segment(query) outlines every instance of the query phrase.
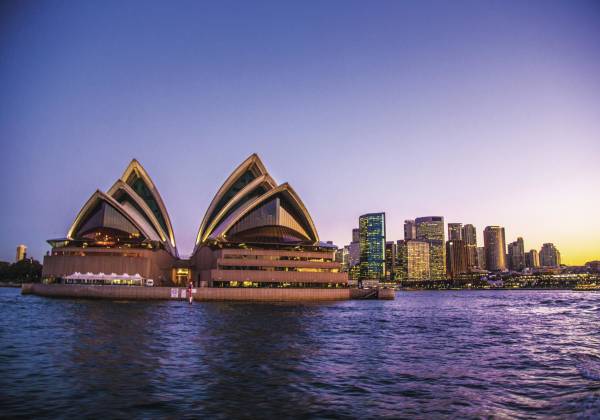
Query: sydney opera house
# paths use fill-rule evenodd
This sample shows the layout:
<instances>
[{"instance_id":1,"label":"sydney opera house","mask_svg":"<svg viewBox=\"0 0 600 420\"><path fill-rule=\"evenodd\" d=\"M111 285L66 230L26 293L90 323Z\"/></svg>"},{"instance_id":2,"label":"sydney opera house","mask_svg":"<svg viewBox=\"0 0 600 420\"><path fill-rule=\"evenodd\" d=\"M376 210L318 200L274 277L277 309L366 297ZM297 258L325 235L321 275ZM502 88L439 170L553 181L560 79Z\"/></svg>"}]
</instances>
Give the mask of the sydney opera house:
<instances>
[{"instance_id":1,"label":"sydney opera house","mask_svg":"<svg viewBox=\"0 0 600 420\"><path fill-rule=\"evenodd\" d=\"M287 183L278 185L268 172L258 156L253 154L234 170L214 196L200 224L193 253L188 260L179 257L172 225L165 205L154 183L138 161L133 160L122 175L107 192L95 191L78 213L64 238L48 240L53 249L44 259L43 276L47 282L66 283L180 286L192 281L197 287L238 288L248 287L259 288L339 288L348 286L347 273L340 272L340 264L334 261L335 248L329 244L320 242L316 228L307 209L294 189Z\"/></svg>"}]
</instances>

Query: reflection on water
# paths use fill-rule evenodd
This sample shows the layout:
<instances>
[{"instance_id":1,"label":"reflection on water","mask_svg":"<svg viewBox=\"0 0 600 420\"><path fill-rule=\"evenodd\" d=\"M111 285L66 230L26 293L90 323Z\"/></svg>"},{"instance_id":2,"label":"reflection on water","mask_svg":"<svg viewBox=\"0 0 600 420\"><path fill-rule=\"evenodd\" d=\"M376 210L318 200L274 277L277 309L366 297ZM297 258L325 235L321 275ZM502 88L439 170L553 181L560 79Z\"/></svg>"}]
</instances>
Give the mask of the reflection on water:
<instances>
[{"instance_id":1,"label":"reflection on water","mask_svg":"<svg viewBox=\"0 0 600 420\"><path fill-rule=\"evenodd\" d=\"M592 292L538 291L418 292L398 294L396 301L356 301L316 304L188 303L180 302L115 302L47 299L34 296L21 296L16 289L0 289L0 414L23 416L121 417L184 416L239 417L291 416L295 417L470 416L600 416L600 294Z\"/></svg>"}]
</instances>

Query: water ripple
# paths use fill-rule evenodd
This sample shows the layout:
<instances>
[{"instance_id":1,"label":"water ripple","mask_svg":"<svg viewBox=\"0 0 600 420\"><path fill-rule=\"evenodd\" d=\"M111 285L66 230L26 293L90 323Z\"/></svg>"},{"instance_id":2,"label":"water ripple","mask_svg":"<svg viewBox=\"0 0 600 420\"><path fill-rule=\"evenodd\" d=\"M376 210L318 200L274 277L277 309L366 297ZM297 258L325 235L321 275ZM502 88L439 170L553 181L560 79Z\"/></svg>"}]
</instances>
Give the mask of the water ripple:
<instances>
[{"instance_id":1,"label":"water ripple","mask_svg":"<svg viewBox=\"0 0 600 420\"><path fill-rule=\"evenodd\" d=\"M600 306L600 294L592 292L543 291L399 292L395 301L358 301L300 304L208 303L189 305L182 302L111 302L46 299L34 296L21 296L17 290L0 288L0 415L14 417L169 417L250 418L281 417L305 418L452 417L572 417L591 418L600 417L600 326L596 317Z\"/></svg>"}]
</instances>

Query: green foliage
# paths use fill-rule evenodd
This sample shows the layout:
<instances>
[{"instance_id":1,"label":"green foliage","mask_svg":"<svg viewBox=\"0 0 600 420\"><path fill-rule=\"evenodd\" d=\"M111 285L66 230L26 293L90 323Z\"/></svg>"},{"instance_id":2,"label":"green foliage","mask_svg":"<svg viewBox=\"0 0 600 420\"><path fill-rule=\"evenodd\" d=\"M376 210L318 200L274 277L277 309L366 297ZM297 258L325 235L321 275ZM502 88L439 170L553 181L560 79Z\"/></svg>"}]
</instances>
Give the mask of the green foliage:
<instances>
[{"instance_id":1,"label":"green foliage","mask_svg":"<svg viewBox=\"0 0 600 420\"><path fill-rule=\"evenodd\" d=\"M41 282L42 266L37 260L27 258L12 264L5 262L0 262L0 282L9 282L22 283Z\"/></svg>"}]
</instances>

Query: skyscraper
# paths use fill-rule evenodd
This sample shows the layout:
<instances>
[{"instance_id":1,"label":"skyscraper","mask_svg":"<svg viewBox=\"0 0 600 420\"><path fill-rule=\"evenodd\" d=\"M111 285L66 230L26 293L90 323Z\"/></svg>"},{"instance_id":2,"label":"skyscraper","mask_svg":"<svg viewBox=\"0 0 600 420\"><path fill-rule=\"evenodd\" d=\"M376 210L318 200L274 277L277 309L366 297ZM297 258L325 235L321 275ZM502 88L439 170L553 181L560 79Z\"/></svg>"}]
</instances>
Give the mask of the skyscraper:
<instances>
[{"instance_id":1,"label":"skyscraper","mask_svg":"<svg viewBox=\"0 0 600 420\"><path fill-rule=\"evenodd\" d=\"M429 216L425 217L416 218L415 221L417 227L416 231L418 240L428 242L429 246L430 261L429 265L430 273L431 280L445 280L446 276L445 244L444 223L444 218L440 216Z\"/></svg>"},{"instance_id":2,"label":"skyscraper","mask_svg":"<svg viewBox=\"0 0 600 420\"><path fill-rule=\"evenodd\" d=\"M16 251L16 262L20 261L26 258L27 249L26 245L21 244L17 246Z\"/></svg>"},{"instance_id":3,"label":"skyscraper","mask_svg":"<svg viewBox=\"0 0 600 420\"><path fill-rule=\"evenodd\" d=\"M466 224L462 229L462 239L465 243L467 260L467 270L471 271L478 266L477 253L477 246L476 231L475 227L471 224Z\"/></svg>"},{"instance_id":4,"label":"skyscraper","mask_svg":"<svg viewBox=\"0 0 600 420\"><path fill-rule=\"evenodd\" d=\"M561 258L560 253L556 247L551 243L545 243L542 247L539 254L540 263L542 267L559 267L561 263Z\"/></svg>"},{"instance_id":5,"label":"skyscraper","mask_svg":"<svg viewBox=\"0 0 600 420\"><path fill-rule=\"evenodd\" d=\"M385 213L371 213L359 216L360 242L360 278L370 280L379 280L385 278L385 250L386 238Z\"/></svg>"},{"instance_id":6,"label":"skyscraper","mask_svg":"<svg viewBox=\"0 0 600 420\"><path fill-rule=\"evenodd\" d=\"M467 265L466 248L463 240L450 240L446 242L447 272L448 277L453 279L459 276L459 275L467 273Z\"/></svg>"},{"instance_id":7,"label":"skyscraper","mask_svg":"<svg viewBox=\"0 0 600 420\"><path fill-rule=\"evenodd\" d=\"M490 271L503 271L507 269L506 258L505 231L503 227L497 226L487 226L484 230L484 243L485 251L486 269Z\"/></svg>"},{"instance_id":8,"label":"skyscraper","mask_svg":"<svg viewBox=\"0 0 600 420\"><path fill-rule=\"evenodd\" d=\"M349 269L359 264L360 262L360 230L357 228L352 229L352 241L349 245L349 254L348 258L349 262Z\"/></svg>"},{"instance_id":9,"label":"skyscraper","mask_svg":"<svg viewBox=\"0 0 600 420\"><path fill-rule=\"evenodd\" d=\"M508 245L508 262L510 270L518 271L522 271L525 267L525 259L524 242L522 237L518 237L517 241L513 242Z\"/></svg>"},{"instance_id":10,"label":"skyscraper","mask_svg":"<svg viewBox=\"0 0 600 420\"><path fill-rule=\"evenodd\" d=\"M448 223L448 240L451 241L458 240L462 240L462 223Z\"/></svg>"},{"instance_id":11,"label":"skyscraper","mask_svg":"<svg viewBox=\"0 0 600 420\"><path fill-rule=\"evenodd\" d=\"M426 280L430 279L430 275L429 262L430 258L429 253L429 242L414 240L397 240L397 261L395 272L396 280Z\"/></svg>"},{"instance_id":12,"label":"skyscraper","mask_svg":"<svg viewBox=\"0 0 600 420\"><path fill-rule=\"evenodd\" d=\"M394 274L394 269L396 265L397 249L396 244L392 241L387 241L385 248L385 266L386 272L385 276L386 280L392 281L395 279Z\"/></svg>"},{"instance_id":13,"label":"skyscraper","mask_svg":"<svg viewBox=\"0 0 600 420\"><path fill-rule=\"evenodd\" d=\"M526 267L531 268L539 268L540 264L539 255L537 250L532 249L528 252L525 254Z\"/></svg>"},{"instance_id":14,"label":"skyscraper","mask_svg":"<svg viewBox=\"0 0 600 420\"><path fill-rule=\"evenodd\" d=\"M416 224L414 220L405 220L404 225L404 239L407 240L416 239Z\"/></svg>"},{"instance_id":15,"label":"skyscraper","mask_svg":"<svg viewBox=\"0 0 600 420\"><path fill-rule=\"evenodd\" d=\"M480 269L484 270L487 269L486 266L486 260L485 247L477 247L477 265Z\"/></svg>"}]
</instances>

